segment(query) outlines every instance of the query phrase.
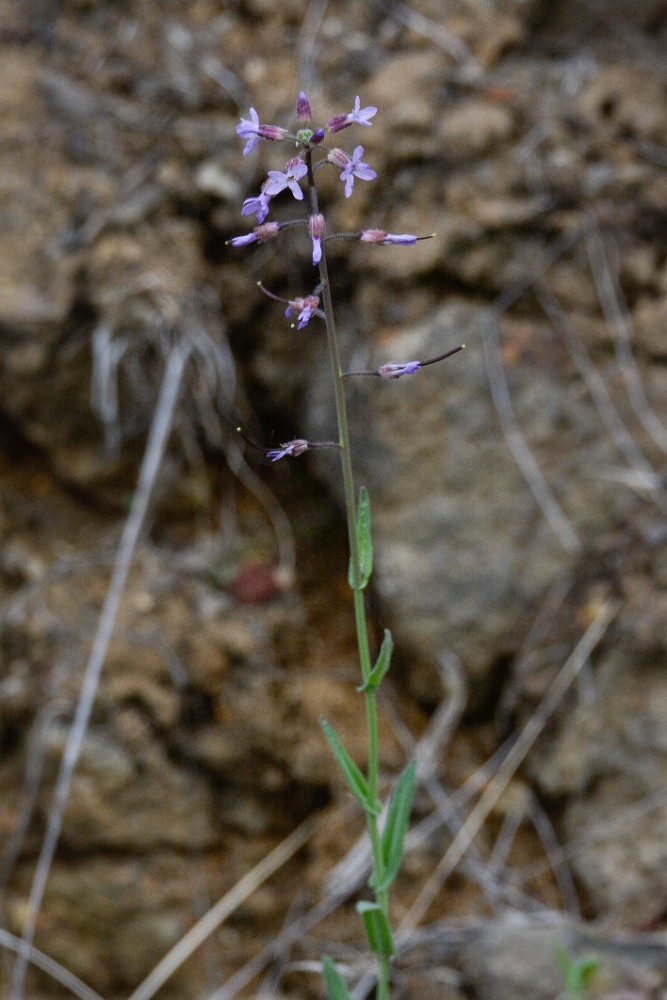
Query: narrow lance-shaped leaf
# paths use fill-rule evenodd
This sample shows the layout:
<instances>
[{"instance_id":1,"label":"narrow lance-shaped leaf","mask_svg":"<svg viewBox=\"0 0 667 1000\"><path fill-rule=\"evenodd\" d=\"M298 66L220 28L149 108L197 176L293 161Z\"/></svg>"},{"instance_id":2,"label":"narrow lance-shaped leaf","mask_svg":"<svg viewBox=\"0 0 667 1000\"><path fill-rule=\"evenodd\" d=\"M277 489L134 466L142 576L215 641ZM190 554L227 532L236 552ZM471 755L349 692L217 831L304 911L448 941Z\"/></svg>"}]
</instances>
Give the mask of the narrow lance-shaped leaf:
<instances>
[{"instance_id":1,"label":"narrow lance-shaped leaf","mask_svg":"<svg viewBox=\"0 0 667 1000\"><path fill-rule=\"evenodd\" d=\"M371 532L371 517L369 496L365 487L360 487L356 531L357 547L359 564L358 569L358 582L351 558L349 570L349 584L352 589L364 589L367 585L372 573L373 563L373 554Z\"/></svg>"},{"instance_id":2,"label":"narrow lance-shaped leaf","mask_svg":"<svg viewBox=\"0 0 667 1000\"><path fill-rule=\"evenodd\" d=\"M351 995L341 974L333 961L330 957L325 955L322 961L324 977L329 1000L351 1000Z\"/></svg>"},{"instance_id":3,"label":"narrow lance-shaped leaf","mask_svg":"<svg viewBox=\"0 0 667 1000\"><path fill-rule=\"evenodd\" d=\"M374 954L383 955L391 955L395 952L391 929L387 916L379 903L365 902L357 902L357 909L363 920L370 948Z\"/></svg>"},{"instance_id":4,"label":"narrow lance-shaped leaf","mask_svg":"<svg viewBox=\"0 0 667 1000\"><path fill-rule=\"evenodd\" d=\"M416 769L415 762L411 760L404 769L392 794L388 808L386 821L381 837L381 846L384 865L384 878L381 886L373 886L377 890L386 890L397 875L403 858L405 839L407 831L414 793Z\"/></svg>"},{"instance_id":5,"label":"narrow lance-shaped leaf","mask_svg":"<svg viewBox=\"0 0 667 1000\"><path fill-rule=\"evenodd\" d=\"M357 765L346 750L336 732L326 719L320 720L326 738L334 756L342 771L349 789L367 814L378 814L381 808L379 803L371 803L367 780Z\"/></svg>"},{"instance_id":6,"label":"narrow lance-shaped leaf","mask_svg":"<svg viewBox=\"0 0 667 1000\"><path fill-rule=\"evenodd\" d=\"M365 683L357 688L358 692L373 691L378 687L388 670L390 665L393 648L393 639L390 630L385 629L384 636L376 662L371 671Z\"/></svg>"}]
</instances>

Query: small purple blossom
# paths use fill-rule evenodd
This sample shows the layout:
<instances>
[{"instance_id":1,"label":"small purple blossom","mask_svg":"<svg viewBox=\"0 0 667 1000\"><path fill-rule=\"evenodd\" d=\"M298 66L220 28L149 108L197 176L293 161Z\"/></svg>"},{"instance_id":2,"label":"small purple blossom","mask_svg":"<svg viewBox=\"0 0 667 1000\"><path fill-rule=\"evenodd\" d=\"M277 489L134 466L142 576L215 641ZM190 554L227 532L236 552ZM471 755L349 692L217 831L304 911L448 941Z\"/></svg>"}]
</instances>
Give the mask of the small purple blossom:
<instances>
[{"instance_id":1,"label":"small purple blossom","mask_svg":"<svg viewBox=\"0 0 667 1000\"><path fill-rule=\"evenodd\" d=\"M345 184L345 197L349 198L352 194L355 178L371 181L378 176L373 169L361 159L364 153L364 147L360 145L356 147L351 157L338 147L330 151L327 158L333 164L341 169L340 178Z\"/></svg>"},{"instance_id":2,"label":"small purple blossom","mask_svg":"<svg viewBox=\"0 0 667 1000\"><path fill-rule=\"evenodd\" d=\"M309 143L312 145L316 145L320 144L323 140L326 134L324 128L319 128L310 136Z\"/></svg>"},{"instance_id":3,"label":"small purple blossom","mask_svg":"<svg viewBox=\"0 0 667 1000\"><path fill-rule=\"evenodd\" d=\"M254 231L253 231L243 236L238 236L226 241L227 245L231 245L235 247L245 246L258 241L258 237Z\"/></svg>"},{"instance_id":4,"label":"small purple blossom","mask_svg":"<svg viewBox=\"0 0 667 1000\"><path fill-rule=\"evenodd\" d=\"M289 319L294 311L298 312L298 329L301 330L318 310L320 299L316 294L308 295L303 297L299 296L289 300L275 294L263 286L262 282L258 282L258 286L265 295L276 301L282 302L287 304L287 308L284 315Z\"/></svg>"},{"instance_id":5,"label":"small purple blossom","mask_svg":"<svg viewBox=\"0 0 667 1000\"><path fill-rule=\"evenodd\" d=\"M244 119L242 116L240 122L236 127L236 131L239 136L248 140L243 151L244 156L249 154L261 138L273 141L281 141L288 135L287 130L277 126L260 124L256 110L250 107L250 119Z\"/></svg>"},{"instance_id":6,"label":"small purple blossom","mask_svg":"<svg viewBox=\"0 0 667 1000\"><path fill-rule=\"evenodd\" d=\"M240 137L248 139L243 151L244 156L248 155L259 141L260 137L259 131L260 127L259 119L256 110L251 107L250 112L251 119L249 120L242 117L239 125L236 126L236 132Z\"/></svg>"},{"instance_id":7,"label":"small purple blossom","mask_svg":"<svg viewBox=\"0 0 667 1000\"><path fill-rule=\"evenodd\" d=\"M372 118L377 112L377 107L370 106L360 110L360 96L355 97L355 104L352 112L335 116L327 121L327 128L330 133L335 133L355 123L365 126L369 126L372 124L368 119Z\"/></svg>"},{"instance_id":8,"label":"small purple blossom","mask_svg":"<svg viewBox=\"0 0 667 1000\"><path fill-rule=\"evenodd\" d=\"M322 214L310 215L308 227L309 229L309 234L312 240L313 248L312 260L314 265L319 264L322 256L322 248L321 243L325 230L325 220Z\"/></svg>"},{"instance_id":9,"label":"small purple blossom","mask_svg":"<svg viewBox=\"0 0 667 1000\"><path fill-rule=\"evenodd\" d=\"M291 318L292 312L299 311L297 329L300 330L304 328L315 313L319 306L320 298L314 295L303 297L298 297L289 301L285 314L286 318Z\"/></svg>"},{"instance_id":10,"label":"small purple blossom","mask_svg":"<svg viewBox=\"0 0 667 1000\"><path fill-rule=\"evenodd\" d=\"M418 239L417 235L407 234L392 234L380 229L370 229L361 231L359 235L360 241L375 244L414 244Z\"/></svg>"},{"instance_id":11,"label":"small purple blossom","mask_svg":"<svg viewBox=\"0 0 667 1000\"><path fill-rule=\"evenodd\" d=\"M269 179L264 186L264 194L273 197L288 188L297 200L302 200L305 195L297 182L307 174L307 164L299 157L295 157L286 164L285 171L269 171L268 175Z\"/></svg>"},{"instance_id":12,"label":"small purple blossom","mask_svg":"<svg viewBox=\"0 0 667 1000\"><path fill-rule=\"evenodd\" d=\"M281 445L279 449L271 449L266 452L267 456L273 462L277 461L287 456L298 457L309 449L309 442L304 439L295 439Z\"/></svg>"},{"instance_id":13,"label":"small purple blossom","mask_svg":"<svg viewBox=\"0 0 667 1000\"><path fill-rule=\"evenodd\" d=\"M241 214L246 215L256 214L257 224L262 224L268 215L271 198L263 188L258 196L245 199L243 203Z\"/></svg>"},{"instance_id":14,"label":"small purple blossom","mask_svg":"<svg viewBox=\"0 0 667 1000\"><path fill-rule=\"evenodd\" d=\"M353 122L365 126L369 126L372 124L368 119L374 117L378 109L374 106L369 106L360 110L360 97L356 95L353 111L348 114L351 123Z\"/></svg>"},{"instance_id":15,"label":"small purple blossom","mask_svg":"<svg viewBox=\"0 0 667 1000\"><path fill-rule=\"evenodd\" d=\"M262 243L275 237L281 229L281 224L276 222L270 222L256 227L249 233L242 236L238 236L226 241L227 245L231 245L235 247L245 246L255 242Z\"/></svg>"},{"instance_id":16,"label":"small purple blossom","mask_svg":"<svg viewBox=\"0 0 667 1000\"><path fill-rule=\"evenodd\" d=\"M421 362L417 361L412 361L404 363L387 363L376 369L376 374L385 379L397 379L407 374L412 374L419 370L422 366Z\"/></svg>"}]
</instances>

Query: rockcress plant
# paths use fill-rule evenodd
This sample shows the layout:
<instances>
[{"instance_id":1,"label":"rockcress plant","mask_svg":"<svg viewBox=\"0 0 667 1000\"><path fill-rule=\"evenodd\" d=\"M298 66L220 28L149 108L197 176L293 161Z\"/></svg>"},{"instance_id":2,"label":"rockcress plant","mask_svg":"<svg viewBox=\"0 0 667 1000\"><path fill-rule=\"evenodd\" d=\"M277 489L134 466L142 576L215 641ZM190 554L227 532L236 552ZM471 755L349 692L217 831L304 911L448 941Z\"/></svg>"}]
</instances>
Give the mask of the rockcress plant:
<instances>
[{"instance_id":1,"label":"rockcress plant","mask_svg":"<svg viewBox=\"0 0 667 1000\"><path fill-rule=\"evenodd\" d=\"M353 125L370 127L378 109L372 106L363 108L357 95L352 111L331 117L324 126L313 129L311 108L303 91L296 104L297 129L293 133L279 126L261 124L254 107L235 129L245 143L243 154L248 155L260 141L293 143L297 153L287 161L283 170L270 170L258 194L243 201L242 214L256 217L257 224L248 234L231 238L227 244L237 247L274 240L286 229L305 227L311 243L313 265L318 267L319 279L312 293L286 300L258 284L264 294L286 305L285 316L301 331L315 318L325 324L336 403L338 441L314 443L299 437L264 452L271 461L300 456L311 448L336 448L340 452L350 550L349 581L352 590L362 683L357 689L365 698L368 744L368 767L365 776L349 755L335 730L322 718L323 731L349 789L365 813L372 854L372 870L368 883L374 898L357 904L378 969L376 1000L388 1000L391 957L395 951L389 913L389 889L401 865L415 782L415 764L410 761L400 776L385 807L379 796L379 748L377 690L389 667L394 641L387 629L375 662L371 659L363 592L371 577L373 556L370 523L370 504L367 491L362 486L357 502L354 486L345 395L346 376L375 376L389 381L414 373L461 350L462 345L426 361L388 362L372 371L342 371L327 264L326 245L330 240L344 238L377 245L410 245L430 236L389 233L380 229L367 229L354 233L329 233L319 203L315 173L328 167L338 171L346 199L352 196L356 180L373 181L377 173L363 160L364 146L356 146L351 155L339 147L329 145L331 137ZM287 222L267 221L274 197L288 191L296 201L309 201L309 216ZM325 955L323 969L329 1000L350 1000L349 989L334 962Z\"/></svg>"}]
</instances>

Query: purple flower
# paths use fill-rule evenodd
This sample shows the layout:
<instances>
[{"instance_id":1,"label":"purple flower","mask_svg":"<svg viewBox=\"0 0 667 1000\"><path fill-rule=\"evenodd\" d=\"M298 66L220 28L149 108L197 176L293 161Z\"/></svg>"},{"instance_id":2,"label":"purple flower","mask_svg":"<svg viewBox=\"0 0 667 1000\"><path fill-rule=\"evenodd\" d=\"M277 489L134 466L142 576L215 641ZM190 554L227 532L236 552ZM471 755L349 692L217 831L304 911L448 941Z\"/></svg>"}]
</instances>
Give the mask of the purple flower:
<instances>
[{"instance_id":1,"label":"purple flower","mask_svg":"<svg viewBox=\"0 0 667 1000\"><path fill-rule=\"evenodd\" d=\"M356 96L353 110L348 116L350 123L354 122L364 126L369 126L372 124L368 119L374 117L377 112L377 107L369 106L360 110L360 97Z\"/></svg>"},{"instance_id":2,"label":"purple flower","mask_svg":"<svg viewBox=\"0 0 667 1000\"><path fill-rule=\"evenodd\" d=\"M304 91L302 90L299 95L299 98L297 104L297 118L300 122L305 124L311 121L312 115L310 104Z\"/></svg>"},{"instance_id":3,"label":"purple flower","mask_svg":"<svg viewBox=\"0 0 667 1000\"><path fill-rule=\"evenodd\" d=\"M417 361L411 361L404 363L387 363L376 369L376 374L385 379L397 379L406 374L413 374L421 368L421 362Z\"/></svg>"},{"instance_id":4,"label":"purple flower","mask_svg":"<svg viewBox=\"0 0 667 1000\"><path fill-rule=\"evenodd\" d=\"M240 137L248 139L243 151L244 156L248 155L259 141L261 136L259 131L260 127L259 119L255 109L251 107L250 112L251 120L241 118L240 124L236 126L236 132Z\"/></svg>"},{"instance_id":5,"label":"purple flower","mask_svg":"<svg viewBox=\"0 0 667 1000\"><path fill-rule=\"evenodd\" d=\"M310 215L308 227L309 229L309 234L312 240L313 248L312 260L314 265L319 264L322 256L322 250L321 243L325 230L325 221L322 214Z\"/></svg>"},{"instance_id":6,"label":"purple flower","mask_svg":"<svg viewBox=\"0 0 667 1000\"><path fill-rule=\"evenodd\" d=\"M287 130L274 125L261 125L255 108L250 108L250 120L241 118L240 124L236 126L236 131L239 136L248 139L243 151L244 156L249 154L258 142L261 137L271 141L280 141L285 138L287 134Z\"/></svg>"},{"instance_id":7,"label":"purple flower","mask_svg":"<svg viewBox=\"0 0 667 1000\"><path fill-rule=\"evenodd\" d=\"M357 146L351 158L342 150L338 148L331 150L328 155L328 160L341 169L340 179L345 182L345 196L349 198L352 193L355 177L364 180L374 180L377 176L376 172L367 164L362 161L364 146Z\"/></svg>"},{"instance_id":8,"label":"purple flower","mask_svg":"<svg viewBox=\"0 0 667 1000\"><path fill-rule=\"evenodd\" d=\"M277 236L282 224L275 222L270 222L256 227L247 235L234 237L226 242L227 245L231 245L235 247L245 246L255 242L262 243Z\"/></svg>"},{"instance_id":9,"label":"purple flower","mask_svg":"<svg viewBox=\"0 0 667 1000\"><path fill-rule=\"evenodd\" d=\"M269 179L264 186L264 194L273 197L288 188L297 200L303 200L304 193L297 182L307 174L307 164L297 156L288 162L284 172L271 170L268 175Z\"/></svg>"},{"instance_id":10,"label":"purple flower","mask_svg":"<svg viewBox=\"0 0 667 1000\"><path fill-rule=\"evenodd\" d=\"M274 462L279 460L287 456L298 457L309 449L309 442L304 439L295 439L281 445L279 449L271 449L267 451L267 457Z\"/></svg>"},{"instance_id":11,"label":"purple flower","mask_svg":"<svg viewBox=\"0 0 667 1000\"><path fill-rule=\"evenodd\" d=\"M391 234L379 229L362 230L359 236L360 241L375 244L414 244L418 239L417 235L407 234Z\"/></svg>"},{"instance_id":12,"label":"purple flower","mask_svg":"<svg viewBox=\"0 0 667 1000\"><path fill-rule=\"evenodd\" d=\"M231 245L235 247L244 246L258 241L258 237L254 231L251 232L243 236L238 236L226 241L226 245Z\"/></svg>"},{"instance_id":13,"label":"purple flower","mask_svg":"<svg viewBox=\"0 0 667 1000\"><path fill-rule=\"evenodd\" d=\"M360 110L360 96L355 97L355 104L352 112L335 116L327 122L327 128L330 133L335 133L355 123L365 126L369 126L372 124L368 119L372 118L377 112L377 108L372 106Z\"/></svg>"},{"instance_id":14,"label":"purple flower","mask_svg":"<svg viewBox=\"0 0 667 1000\"><path fill-rule=\"evenodd\" d=\"M314 295L303 297L298 297L289 301L285 314L286 318L290 319L293 311L299 311L297 329L300 330L304 328L315 313L319 305L319 297Z\"/></svg>"},{"instance_id":15,"label":"purple flower","mask_svg":"<svg viewBox=\"0 0 667 1000\"><path fill-rule=\"evenodd\" d=\"M270 202L271 198L263 189L258 196L245 199L243 203L241 214L246 215L256 214L257 224L262 224L268 215Z\"/></svg>"}]
</instances>

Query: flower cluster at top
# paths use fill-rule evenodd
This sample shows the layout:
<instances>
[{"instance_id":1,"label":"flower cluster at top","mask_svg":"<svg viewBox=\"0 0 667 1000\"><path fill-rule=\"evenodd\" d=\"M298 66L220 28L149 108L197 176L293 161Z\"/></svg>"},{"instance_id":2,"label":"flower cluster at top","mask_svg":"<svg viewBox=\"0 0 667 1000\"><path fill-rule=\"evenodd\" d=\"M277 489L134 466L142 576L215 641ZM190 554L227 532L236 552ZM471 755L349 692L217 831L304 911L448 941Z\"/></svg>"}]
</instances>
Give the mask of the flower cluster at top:
<instances>
[{"instance_id":1,"label":"flower cluster at top","mask_svg":"<svg viewBox=\"0 0 667 1000\"><path fill-rule=\"evenodd\" d=\"M255 215L257 224L249 233L228 239L228 244L237 247L273 240L285 229L297 226L306 227L312 246L312 262L320 268L320 281L312 293L287 299L274 294L259 283L262 293L286 305L285 316L296 321L291 324L300 331L316 316L328 324L326 312L320 305L322 291L327 283L327 270L323 244L328 240L344 238L377 245L409 245L431 237L406 233L394 234L375 228L349 233L328 233L324 215L320 212L315 179L315 172L328 166L337 170L347 198L351 198L356 180L373 181L377 173L364 160L364 147L357 144L351 155L337 146L328 146L327 139L353 125L370 127L378 109L373 106L361 107L360 96L356 97L352 111L333 116L321 127L313 128L311 107L303 90L299 96L296 109L297 127L294 132L277 125L261 123L255 109L250 107L250 118L242 118L235 131L246 142L242 153L247 156L263 140L276 143L286 141L296 146L296 154L287 160L283 170L269 170L258 194L243 201L242 215ZM442 355L423 361L389 362L371 371L343 372L344 376L376 376L386 380L396 380L437 362L462 348L458 347ZM298 202L303 202L308 194L310 214L303 218L285 222L267 221L273 199L287 191ZM298 438L264 452L273 462L288 456L297 457L313 447L338 447L334 442L311 442Z\"/></svg>"},{"instance_id":2,"label":"flower cluster at top","mask_svg":"<svg viewBox=\"0 0 667 1000\"><path fill-rule=\"evenodd\" d=\"M311 128L312 113L307 97L302 90L297 103L297 130L292 132L278 125L262 124L255 109L251 107L249 119L242 117L236 128L237 134L246 141L242 154L247 155L263 140L274 142L291 141L298 147L297 154L289 159L282 170L270 170L258 194L244 200L241 215L256 215L257 225L249 233L231 238L228 242L231 246L240 247L273 239L284 228L301 223L307 225L312 244L313 265L320 263L326 228L323 216L314 210L308 219L285 223L267 222L272 200L283 192L288 190L296 201L304 201L304 182L311 191L314 184L314 171L328 164L338 170L346 199L352 196L356 180L370 181L376 179L377 173L363 160L364 147L358 144L351 154L336 146L329 148L326 139L353 125L370 127L378 109L374 105L362 108L360 97L356 97L352 111L333 116L322 126L315 129ZM392 234L376 228L352 234L333 234L325 238L345 237L378 244L414 244L420 237L410 234Z\"/></svg>"},{"instance_id":3,"label":"flower cluster at top","mask_svg":"<svg viewBox=\"0 0 667 1000\"><path fill-rule=\"evenodd\" d=\"M248 155L262 139L278 142L289 138L301 146L302 152L322 145L327 134L334 134L353 124L369 126L377 111L377 107L360 108L360 99L357 95L352 112L334 116L322 127L314 130L309 127L302 127L294 134L279 126L261 124L254 108L250 108L250 119L242 118L236 129L237 134L247 140L242 154ZM258 196L247 199L243 204L242 215L255 214L260 226L268 215L270 200L288 188L296 200L303 200L304 194L299 182L307 175L308 167L303 155L297 155L287 162L283 171L271 170ZM351 157L343 150L336 147L326 150L326 160L338 168L345 187L345 197L352 196L355 179L372 180L376 178L376 172L367 164L363 162L364 146L357 146ZM297 118L301 126L308 126L313 115L307 97L302 90L297 105Z\"/></svg>"}]
</instances>

